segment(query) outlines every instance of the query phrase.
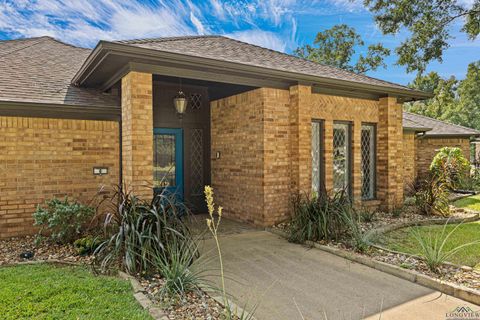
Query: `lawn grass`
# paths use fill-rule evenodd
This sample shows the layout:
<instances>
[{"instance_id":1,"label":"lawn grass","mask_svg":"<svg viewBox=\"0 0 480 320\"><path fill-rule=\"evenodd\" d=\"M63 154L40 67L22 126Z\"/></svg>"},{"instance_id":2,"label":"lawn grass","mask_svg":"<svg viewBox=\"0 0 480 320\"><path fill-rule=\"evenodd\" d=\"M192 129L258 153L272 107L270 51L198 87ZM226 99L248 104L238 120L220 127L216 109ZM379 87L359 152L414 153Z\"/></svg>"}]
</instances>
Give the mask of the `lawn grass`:
<instances>
[{"instance_id":1,"label":"lawn grass","mask_svg":"<svg viewBox=\"0 0 480 320\"><path fill-rule=\"evenodd\" d=\"M388 233L382 236L378 241L378 243L392 250L418 255L421 252L420 247L412 232L413 227L396 230ZM451 235L446 244L444 250L447 251L465 243L480 240L480 222L473 222L471 223L464 223ZM474 267L480 263L480 243L463 248L450 259L452 263ZM437 225L435 226L426 226L418 227L419 232L428 237L430 232L441 233L444 226L442 225ZM450 232L456 225L448 225L446 228L446 233Z\"/></svg>"},{"instance_id":2,"label":"lawn grass","mask_svg":"<svg viewBox=\"0 0 480 320\"><path fill-rule=\"evenodd\" d=\"M151 319L148 313L137 303L132 294L132 290L129 282L112 277L100 276L94 276L86 268L78 267L62 267L46 264L0 267L0 318L5 319Z\"/></svg>"},{"instance_id":3,"label":"lawn grass","mask_svg":"<svg viewBox=\"0 0 480 320\"><path fill-rule=\"evenodd\" d=\"M463 198L458 200L454 202L454 206L461 208L472 209L470 210L480 211L480 193L479 195L475 195Z\"/></svg>"}]
</instances>

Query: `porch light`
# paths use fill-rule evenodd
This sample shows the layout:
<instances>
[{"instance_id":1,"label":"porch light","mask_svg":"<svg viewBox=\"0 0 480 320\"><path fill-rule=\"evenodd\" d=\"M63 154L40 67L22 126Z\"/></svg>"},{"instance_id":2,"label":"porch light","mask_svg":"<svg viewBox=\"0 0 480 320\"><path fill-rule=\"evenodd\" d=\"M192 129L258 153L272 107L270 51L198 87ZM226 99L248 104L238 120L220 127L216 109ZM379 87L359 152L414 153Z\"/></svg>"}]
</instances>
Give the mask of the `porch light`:
<instances>
[{"instance_id":1,"label":"porch light","mask_svg":"<svg viewBox=\"0 0 480 320\"><path fill-rule=\"evenodd\" d=\"M181 116L185 113L187 106L187 99L185 95L182 91L179 91L177 95L175 96L173 100L175 109L176 109L177 113Z\"/></svg>"}]
</instances>

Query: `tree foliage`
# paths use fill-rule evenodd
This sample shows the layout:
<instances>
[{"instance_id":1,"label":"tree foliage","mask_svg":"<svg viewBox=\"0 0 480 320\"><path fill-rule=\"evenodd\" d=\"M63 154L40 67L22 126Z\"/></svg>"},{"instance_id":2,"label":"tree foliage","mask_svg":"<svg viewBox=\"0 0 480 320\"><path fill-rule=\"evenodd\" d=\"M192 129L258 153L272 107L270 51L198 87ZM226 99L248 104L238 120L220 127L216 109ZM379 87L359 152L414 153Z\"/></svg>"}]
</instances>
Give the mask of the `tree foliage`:
<instances>
[{"instance_id":1,"label":"tree foliage","mask_svg":"<svg viewBox=\"0 0 480 320\"><path fill-rule=\"evenodd\" d=\"M320 63L336 67L358 73L364 73L368 71L375 70L381 67L385 67L384 58L390 54L390 50L386 48L381 44L373 44L368 46L366 55L360 54L356 62L352 61L358 48L366 45L360 35L356 33L355 29L344 24L340 24L321 32L317 33L316 37L313 43L315 46L307 45L297 48L294 52L297 56Z\"/></svg>"},{"instance_id":2,"label":"tree foliage","mask_svg":"<svg viewBox=\"0 0 480 320\"><path fill-rule=\"evenodd\" d=\"M446 79L441 78L435 71L423 76L419 75L410 85L413 88L433 93L434 97L428 100L405 104L405 110L419 114L480 130L480 61L469 64L465 80L458 80L453 77Z\"/></svg>"},{"instance_id":3,"label":"tree foliage","mask_svg":"<svg viewBox=\"0 0 480 320\"><path fill-rule=\"evenodd\" d=\"M384 34L396 34L407 31L411 35L395 49L399 57L397 63L406 67L408 72L418 71L420 73L424 72L428 63L434 60L442 61L442 54L449 46L449 41L452 37L452 30L455 24L462 23L461 32L465 33L471 40L476 39L480 32L480 0L474 0L470 3L454 0L401 0L397 1L383 0L364 0L364 4L374 15L375 21Z\"/></svg>"}]
</instances>

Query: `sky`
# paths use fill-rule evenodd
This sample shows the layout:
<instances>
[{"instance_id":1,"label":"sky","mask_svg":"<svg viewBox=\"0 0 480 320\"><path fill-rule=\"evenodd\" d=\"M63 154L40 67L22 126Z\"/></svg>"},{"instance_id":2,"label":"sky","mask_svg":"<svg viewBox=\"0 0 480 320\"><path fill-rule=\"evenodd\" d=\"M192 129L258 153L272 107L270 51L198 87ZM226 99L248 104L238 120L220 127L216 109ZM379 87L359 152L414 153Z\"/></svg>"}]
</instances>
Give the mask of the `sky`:
<instances>
[{"instance_id":1,"label":"sky","mask_svg":"<svg viewBox=\"0 0 480 320\"><path fill-rule=\"evenodd\" d=\"M93 48L99 40L113 40L188 35L219 34L279 51L290 53L297 47L312 42L317 32L328 29L337 24L344 23L356 29L367 45L380 42L392 50L409 34L401 34L394 36L384 36L375 24L370 13L363 7L362 0L169 0L15 0L0 0L0 40L49 35L65 42L79 46ZM469 63L480 59L480 39L471 41L459 31L460 25L454 25L450 47L444 54L443 63L432 62L426 71L437 71L444 77L464 78ZM407 85L416 75L412 73L407 75L404 67L395 65L396 56L392 55L386 59L387 68L367 73L371 76ZM474 0L458 0L468 5ZM361 53L363 48L358 48L357 53Z\"/></svg>"}]
</instances>

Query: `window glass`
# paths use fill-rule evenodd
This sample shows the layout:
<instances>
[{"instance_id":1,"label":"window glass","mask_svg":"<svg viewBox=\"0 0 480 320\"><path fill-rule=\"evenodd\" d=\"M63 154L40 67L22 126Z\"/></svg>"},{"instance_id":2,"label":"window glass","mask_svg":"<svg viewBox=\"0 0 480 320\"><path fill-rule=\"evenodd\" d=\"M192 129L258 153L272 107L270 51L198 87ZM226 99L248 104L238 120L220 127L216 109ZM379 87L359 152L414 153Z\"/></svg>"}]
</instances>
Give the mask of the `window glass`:
<instances>
[{"instance_id":1,"label":"window glass","mask_svg":"<svg viewBox=\"0 0 480 320\"><path fill-rule=\"evenodd\" d=\"M321 123L317 121L318 122L312 122L311 127L312 125L312 145L311 149L312 155L312 192L318 194L320 189L321 179Z\"/></svg>"},{"instance_id":2,"label":"window glass","mask_svg":"<svg viewBox=\"0 0 480 320\"><path fill-rule=\"evenodd\" d=\"M168 187L176 185L176 181L175 148L175 135L169 134L154 134L154 166L153 170L154 176L154 187Z\"/></svg>"},{"instance_id":3,"label":"window glass","mask_svg":"<svg viewBox=\"0 0 480 320\"><path fill-rule=\"evenodd\" d=\"M350 193L350 125L343 123L334 123L333 134L333 186L334 192L344 191Z\"/></svg>"},{"instance_id":4,"label":"window glass","mask_svg":"<svg viewBox=\"0 0 480 320\"><path fill-rule=\"evenodd\" d=\"M362 125L361 134L361 168L362 190L362 199L373 199L375 196L375 181L376 177L375 162L376 155L375 146L375 125Z\"/></svg>"}]
</instances>

